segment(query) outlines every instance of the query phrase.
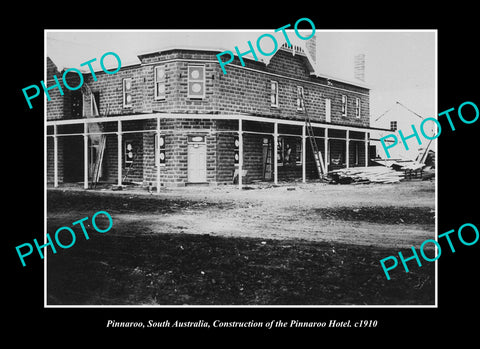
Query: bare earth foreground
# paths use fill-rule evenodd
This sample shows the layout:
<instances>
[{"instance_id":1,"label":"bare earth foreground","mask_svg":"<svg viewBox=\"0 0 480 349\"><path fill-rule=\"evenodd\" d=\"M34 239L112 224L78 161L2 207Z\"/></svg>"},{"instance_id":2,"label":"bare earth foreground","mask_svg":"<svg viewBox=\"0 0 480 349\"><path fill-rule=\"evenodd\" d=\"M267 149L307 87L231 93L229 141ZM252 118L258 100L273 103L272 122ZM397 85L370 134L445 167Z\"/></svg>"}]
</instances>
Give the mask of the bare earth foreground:
<instances>
[{"instance_id":1,"label":"bare earth foreground","mask_svg":"<svg viewBox=\"0 0 480 349\"><path fill-rule=\"evenodd\" d=\"M424 240L435 237L435 183L428 181L411 181L397 184L327 185L315 183L249 187L241 192L233 187L206 187L163 190L160 195L134 190L115 192L108 190L93 191L52 189L47 190L47 230L52 237L60 226L71 226L78 235L74 247L47 254L47 305L352 305L431 305L435 303L435 264L425 262L421 268L413 260L408 263L410 272L406 273L401 264L391 272L391 281L386 278L378 260L402 251L406 257L412 255L411 246L419 247ZM100 209L109 212L113 219L113 228L105 234L96 233L90 223L86 225L91 240L85 241L80 226L71 224L86 216L91 217ZM108 224L99 219L97 225ZM426 252L433 258L434 250Z\"/></svg>"}]
</instances>

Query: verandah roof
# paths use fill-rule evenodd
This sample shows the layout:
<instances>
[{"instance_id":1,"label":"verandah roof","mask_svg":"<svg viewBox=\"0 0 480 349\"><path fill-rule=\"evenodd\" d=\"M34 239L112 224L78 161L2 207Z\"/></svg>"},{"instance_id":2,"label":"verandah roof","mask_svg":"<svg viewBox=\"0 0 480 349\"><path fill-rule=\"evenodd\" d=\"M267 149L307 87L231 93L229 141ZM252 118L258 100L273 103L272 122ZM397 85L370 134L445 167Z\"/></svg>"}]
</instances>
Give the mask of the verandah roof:
<instances>
[{"instance_id":1,"label":"verandah roof","mask_svg":"<svg viewBox=\"0 0 480 349\"><path fill-rule=\"evenodd\" d=\"M221 114L189 113L167 113L157 112L155 113L145 113L121 115L91 118L47 120L45 126L82 124L93 123L139 120L156 119L168 119L172 118L179 119L200 119L223 120L241 120L283 124L292 125L303 126L306 121L275 118L259 116L255 116L250 114ZM358 126L311 121L313 127L366 132L365 131L373 130L390 131L389 129L371 127L369 126Z\"/></svg>"}]
</instances>

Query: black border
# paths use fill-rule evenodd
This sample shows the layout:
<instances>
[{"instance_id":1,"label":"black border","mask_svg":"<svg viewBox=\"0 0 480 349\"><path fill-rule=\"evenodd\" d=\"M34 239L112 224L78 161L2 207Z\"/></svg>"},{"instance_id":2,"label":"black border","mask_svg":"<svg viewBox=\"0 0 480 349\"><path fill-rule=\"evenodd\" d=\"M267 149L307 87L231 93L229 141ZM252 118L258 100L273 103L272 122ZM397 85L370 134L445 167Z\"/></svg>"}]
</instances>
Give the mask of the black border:
<instances>
[{"instance_id":1,"label":"black border","mask_svg":"<svg viewBox=\"0 0 480 349\"><path fill-rule=\"evenodd\" d=\"M256 333L268 334L268 338L284 336L310 335L323 343L326 336L350 340L359 336L373 339L385 334L394 334L408 342L417 342L414 335L421 335L422 341L446 334L471 335L478 324L476 317L478 290L475 274L477 264L474 256L480 244L470 247L460 247L454 255L446 250L439 262L439 309L395 308L205 308L119 308L43 309L43 264L41 260L32 261L26 269L19 265L14 247L35 237L40 238L43 231L43 105L39 103L31 110L27 110L21 89L43 78L43 61L44 29L249 29L276 28L304 17L310 18L318 29L438 29L438 111L456 108L465 101L472 101L478 105L478 40L475 17L476 8L446 6L449 10L443 11L433 7L422 11L417 7L403 3L376 5L355 4L350 8L344 3L331 5L319 3L315 6L300 4L292 11L292 4L275 3L275 7L261 10L258 5L224 3L220 5L202 3L197 9L186 4L173 10L159 3L152 7L142 4L138 12L93 6L90 11L69 11L60 7L50 6L50 16L30 20L22 30L7 38L7 44L11 49L5 62L12 77L3 89L8 95L7 130L22 130L17 134L11 162L7 165L8 181L15 183L14 193L8 196L7 221L16 217L13 227L4 232L8 241L4 246L7 251L7 269L13 278L4 284L9 292L8 326L26 333L43 333L43 337L31 336L33 341L46 340L48 333L67 334L78 340L84 335L107 334L117 337L123 334L136 339L154 338L161 344L167 335L172 334L180 341L184 330L176 329L147 331L143 330L105 329L106 319L114 319L128 321L155 319L214 320L252 320L295 319L315 321L369 319L378 320L379 324L376 328L358 330L350 329L337 329L211 330L188 329L195 336L182 336L188 339L230 333L237 338ZM475 136L478 130L478 123L463 126L453 112L456 132L451 132L447 123L442 121L443 133L439 139L438 201L439 205L439 234L458 227L467 222L476 224L476 199L474 189L478 189L476 170ZM16 201L16 195L26 201Z\"/></svg>"}]
</instances>

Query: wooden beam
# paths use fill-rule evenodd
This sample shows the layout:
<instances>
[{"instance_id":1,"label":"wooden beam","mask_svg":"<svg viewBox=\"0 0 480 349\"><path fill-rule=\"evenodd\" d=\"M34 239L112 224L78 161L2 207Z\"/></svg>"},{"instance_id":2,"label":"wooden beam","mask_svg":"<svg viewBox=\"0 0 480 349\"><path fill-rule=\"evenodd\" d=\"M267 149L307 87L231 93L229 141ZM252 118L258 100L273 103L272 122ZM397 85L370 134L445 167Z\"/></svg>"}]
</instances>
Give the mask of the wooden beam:
<instances>
[{"instance_id":1,"label":"wooden beam","mask_svg":"<svg viewBox=\"0 0 480 349\"><path fill-rule=\"evenodd\" d=\"M121 120L118 120L117 123L117 184L118 186L122 186L122 124Z\"/></svg>"},{"instance_id":2,"label":"wooden beam","mask_svg":"<svg viewBox=\"0 0 480 349\"><path fill-rule=\"evenodd\" d=\"M53 128L54 130L54 139L53 137L54 145L54 187L58 187L58 142L57 131L57 127L55 124Z\"/></svg>"},{"instance_id":3,"label":"wooden beam","mask_svg":"<svg viewBox=\"0 0 480 349\"><path fill-rule=\"evenodd\" d=\"M88 189L89 185L88 180L88 172L89 168L88 167L89 163L88 152L88 124L84 123L84 131L83 135L84 141L84 189Z\"/></svg>"},{"instance_id":4,"label":"wooden beam","mask_svg":"<svg viewBox=\"0 0 480 349\"><path fill-rule=\"evenodd\" d=\"M278 123L275 122L274 125L274 139L273 144L274 154L273 159L274 157L274 168L273 170L274 174L274 184L277 185L278 183L278 149L277 145L278 141Z\"/></svg>"},{"instance_id":5,"label":"wooden beam","mask_svg":"<svg viewBox=\"0 0 480 349\"><path fill-rule=\"evenodd\" d=\"M324 157L325 171L327 174L328 170L328 161L327 163L328 158L327 153L328 155L328 130L329 129L325 128L324 133Z\"/></svg>"},{"instance_id":6,"label":"wooden beam","mask_svg":"<svg viewBox=\"0 0 480 349\"><path fill-rule=\"evenodd\" d=\"M243 119L239 118L238 128L239 144L239 156L238 177L238 189L242 191L243 182L243 178L242 174L243 168L243 125L242 120Z\"/></svg>"},{"instance_id":7,"label":"wooden beam","mask_svg":"<svg viewBox=\"0 0 480 349\"><path fill-rule=\"evenodd\" d=\"M369 157L369 133L367 132L365 132L365 167L368 167Z\"/></svg>"},{"instance_id":8,"label":"wooden beam","mask_svg":"<svg viewBox=\"0 0 480 349\"><path fill-rule=\"evenodd\" d=\"M305 123L302 127L302 182L305 183L306 183L306 127Z\"/></svg>"},{"instance_id":9,"label":"wooden beam","mask_svg":"<svg viewBox=\"0 0 480 349\"><path fill-rule=\"evenodd\" d=\"M346 168L349 168L349 162L350 157L349 146L349 130L346 130L346 162Z\"/></svg>"},{"instance_id":10,"label":"wooden beam","mask_svg":"<svg viewBox=\"0 0 480 349\"><path fill-rule=\"evenodd\" d=\"M155 160L156 161L157 169L156 173L157 185L156 184L157 190L157 194L161 193L160 192L160 159L159 155L160 155L159 151L160 141L160 132L161 128L160 121L160 117L157 117L157 128L156 133L157 141L156 143L157 149L154 150L154 153L158 155L157 156Z\"/></svg>"},{"instance_id":11,"label":"wooden beam","mask_svg":"<svg viewBox=\"0 0 480 349\"><path fill-rule=\"evenodd\" d=\"M65 125L91 123L115 122L119 120L127 121L155 119L158 117L165 119L197 119L220 120L237 120L241 118L245 121L252 121L270 123L278 123L286 125L291 125L302 126L305 121L269 118L244 114L200 114L178 113L147 113L149 114L132 115L112 116L89 118L62 120L52 120L46 121L46 126L59 125ZM324 128L327 127L333 129L366 132L366 130L391 131L390 129L367 127L368 128L345 125L334 125L330 123L312 121L312 126Z\"/></svg>"}]
</instances>

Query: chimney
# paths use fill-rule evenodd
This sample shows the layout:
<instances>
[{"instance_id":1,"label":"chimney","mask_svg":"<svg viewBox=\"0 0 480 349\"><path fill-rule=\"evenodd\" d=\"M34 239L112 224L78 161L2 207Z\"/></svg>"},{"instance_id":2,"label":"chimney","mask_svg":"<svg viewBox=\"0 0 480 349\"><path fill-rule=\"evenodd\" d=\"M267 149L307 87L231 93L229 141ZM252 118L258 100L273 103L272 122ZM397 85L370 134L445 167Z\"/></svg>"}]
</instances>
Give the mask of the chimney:
<instances>
[{"instance_id":1,"label":"chimney","mask_svg":"<svg viewBox=\"0 0 480 349\"><path fill-rule=\"evenodd\" d=\"M359 80L365 82L365 54L361 53L363 54L357 54L354 58L354 77Z\"/></svg>"},{"instance_id":2,"label":"chimney","mask_svg":"<svg viewBox=\"0 0 480 349\"><path fill-rule=\"evenodd\" d=\"M307 40L305 44L307 49L315 64L316 64L316 44L317 38L316 33L313 37L308 40Z\"/></svg>"},{"instance_id":3,"label":"chimney","mask_svg":"<svg viewBox=\"0 0 480 349\"><path fill-rule=\"evenodd\" d=\"M47 56L47 80L53 78L53 75L60 75L60 72L59 72L57 67L50 57Z\"/></svg>"}]
</instances>

